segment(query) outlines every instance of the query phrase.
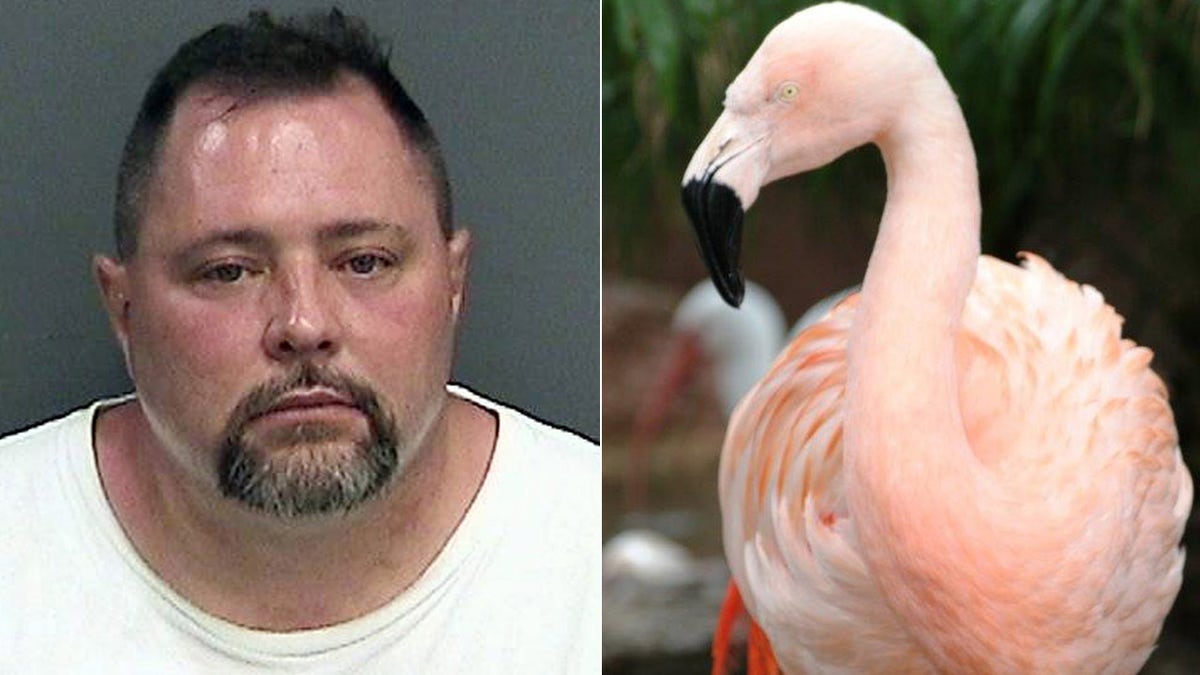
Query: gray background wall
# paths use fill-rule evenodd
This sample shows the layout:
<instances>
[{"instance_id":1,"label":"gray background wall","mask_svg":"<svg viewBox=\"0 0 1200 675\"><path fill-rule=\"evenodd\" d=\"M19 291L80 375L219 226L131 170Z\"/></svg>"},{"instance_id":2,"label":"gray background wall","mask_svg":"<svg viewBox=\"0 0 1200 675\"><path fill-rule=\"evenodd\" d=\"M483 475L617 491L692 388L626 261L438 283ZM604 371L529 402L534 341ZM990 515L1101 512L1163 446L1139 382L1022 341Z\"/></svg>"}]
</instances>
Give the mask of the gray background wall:
<instances>
[{"instance_id":1,"label":"gray background wall","mask_svg":"<svg viewBox=\"0 0 1200 675\"><path fill-rule=\"evenodd\" d=\"M440 1L339 2L344 11L362 16L393 46L393 67L430 118L444 146L455 191L457 220L474 231L475 245L468 303L455 378L498 398L596 438L599 427L599 2ZM7 7L0 25L0 435L130 388L89 274L91 253L111 250L111 203L118 153L148 80L180 43L217 21L239 19L256 6L283 13L328 6L305 2L53 2L18 4Z\"/></svg>"}]
</instances>

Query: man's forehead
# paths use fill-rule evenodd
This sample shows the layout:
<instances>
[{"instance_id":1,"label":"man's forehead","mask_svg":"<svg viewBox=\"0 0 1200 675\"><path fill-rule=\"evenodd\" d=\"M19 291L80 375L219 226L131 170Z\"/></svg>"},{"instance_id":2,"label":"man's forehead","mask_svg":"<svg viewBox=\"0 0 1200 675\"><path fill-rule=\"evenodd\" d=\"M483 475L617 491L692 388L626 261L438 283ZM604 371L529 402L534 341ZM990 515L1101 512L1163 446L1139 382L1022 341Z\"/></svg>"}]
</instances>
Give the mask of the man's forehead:
<instances>
[{"instance_id":1,"label":"man's forehead","mask_svg":"<svg viewBox=\"0 0 1200 675\"><path fill-rule=\"evenodd\" d=\"M254 150L261 143L287 144L302 146L317 140L315 129L319 126L324 134L369 135L395 142L392 146L398 155L411 155L413 150L377 91L359 76L343 75L327 87L292 90L261 90L251 86L200 82L188 88L180 99L168 127L167 146L181 149L180 144L192 153L217 151L233 138L233 130L243 131L237 138ZM307 122L323 122L316 126Z\"/></svg>"},{"instance_id":2,"label":"man's forehead","mask_svg":"<svg viewBox=\"0 0 1200 675\"><path fill-rule=\"evenodd\" d=\"M153 189L147 201L147 222L172 242L199 239L224 229L252 227L271 222L316 223L375 220L410 227L436 216L436 191L424 156L402 133L377 92L364 80L345 78L330 88L292 93L243 93L218 85L200 84L189 89L180 100L161 151Z\"/></svg>"},{"instance_id":3,"label":"man's forehead","mask_svg":"<svg viewBox=\"0 0 1200 675\"><path fill-rule=\"evenodd\" d=\"M295 92L231 91L229 86L197 84L184 93L170 122L158 160L158 180L181 181L199 186L242 181L246 171L256 171L256 175L339 172L344 180L370 183L379 178L431 188L429 160L401 129L375 89L361 78L345 76L328 88Z\"/></svg>"}]
</instances>

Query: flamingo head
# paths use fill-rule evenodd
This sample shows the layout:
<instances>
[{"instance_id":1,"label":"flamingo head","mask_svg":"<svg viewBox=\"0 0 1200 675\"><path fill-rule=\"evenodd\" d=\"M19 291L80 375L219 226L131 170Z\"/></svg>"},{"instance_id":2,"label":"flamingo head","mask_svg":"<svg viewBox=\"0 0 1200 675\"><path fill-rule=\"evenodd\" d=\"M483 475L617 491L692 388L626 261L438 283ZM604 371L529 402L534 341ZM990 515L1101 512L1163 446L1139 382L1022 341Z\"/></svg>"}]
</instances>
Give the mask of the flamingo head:
<instances>
[{"instance_id":1,"label":"flamingo head","mask_svg":"<svg viewBox=\"0 0 1200 675\"><path fill-rule=\"evenodd\" d=\"M739 306L745 289L739 263L743 214L754 203L762 186L779 178L824 166L851 149L878 140L890 131L901 110L909 103L912 84L928 73L938 73L932 53L903 27L871 10L844 3L830 3L803 9L775 27L726 91L724 110L695 153L683 179L683 199L715 286L730 305Z\"/></svg>"}]
</instances>

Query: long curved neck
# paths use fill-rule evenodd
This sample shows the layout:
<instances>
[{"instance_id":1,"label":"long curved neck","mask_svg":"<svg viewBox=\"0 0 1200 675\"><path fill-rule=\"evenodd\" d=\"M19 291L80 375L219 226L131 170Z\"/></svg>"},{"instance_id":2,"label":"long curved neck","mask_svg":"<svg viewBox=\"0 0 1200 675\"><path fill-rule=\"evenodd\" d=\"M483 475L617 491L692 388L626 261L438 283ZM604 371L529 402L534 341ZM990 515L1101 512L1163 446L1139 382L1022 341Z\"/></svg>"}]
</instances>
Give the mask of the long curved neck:
<instances>
[{"instance_id":1,"label":"long curved neck","mask_svg":"<svg viewBox=\"0 0 1200 675\"><path fill-rule=\"evenodd\" d=\"M888 170L888 197L876 243L867 269L856 319L849 339L847 421L847 461L868 480L890 476L939 477L934 468L960 472L974 464L959 411L954 345L965 301L974 279L979 251L980 210L975 159L965 121L949 87L939 78L925 87L915 104L878 142ZM890 493L873 497L893 498Z\"/></svg>"},{"instance_id":2,"label":"long curved neck","mask_svg":"<svg viewBox=\"0 0 1200 675\"><path fill-rule=\"evenodd\" d=\"M965 301L974 279L979 251L980 206L975 158L966 125L950 87L939 75L919 84L906 113L877 140L887 166L888 198L849 342L845 436L846 490L863 553L885 597L943 668L948 654L974 650L974 645L948 644L960 638L944 624L966 618L967 608L991 603L979 597L977 584L985 575L966 542L996 533L997 488L971 451L962 420L955 362L955 342Z\"/></svg>"}]
</instances>

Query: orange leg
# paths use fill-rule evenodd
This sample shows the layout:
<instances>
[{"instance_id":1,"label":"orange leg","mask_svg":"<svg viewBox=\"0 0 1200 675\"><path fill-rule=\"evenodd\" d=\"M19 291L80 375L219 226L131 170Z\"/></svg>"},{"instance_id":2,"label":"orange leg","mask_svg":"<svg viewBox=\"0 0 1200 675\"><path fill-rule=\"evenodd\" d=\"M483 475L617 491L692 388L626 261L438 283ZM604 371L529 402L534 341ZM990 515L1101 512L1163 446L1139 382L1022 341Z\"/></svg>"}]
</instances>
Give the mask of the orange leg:
<instances>
[{"instance_id":1,"label":"orange leg","mask_svg":"<svg viewBox=\"0 0 1200 675\"><path fill-rule=\"evenodd\" d=\"M747 654L747 675L781 675L781 671L774 657L772 649L766 635L748 614L740 594L735 584L731 581L719 615L717 627L714 634L712 653L713 662L712 675L730 675L735 671L732 652L732 638L736 626L743 618L749 622L749 640Z\"/></svg>"},{"instance_id":2,"label":"orange leg","mask_svg":"<svg viewBox=\"0 0 1200 675\"><path fill-rule=\"evenodd\" d=\"M747 671L748 675L781 675L781 670L774 656L772 648L766 635L755 622L751 619L750 627L748 653L748 664Z\"/></svg>"},{"instance_id":3,"label":"orange leg","mask_svg":"<svg viewBox=\"0 0 1200 675\"><path fill-rule=\"evenodd\" d=\"M730 581L719 615L716 629L714 633L712 652L713 665L711 675L730 675L733 671L731 648L732 635L736 624L739 619L747 615L743 601L735 584Z\"/></svg>"}]
</instances>

